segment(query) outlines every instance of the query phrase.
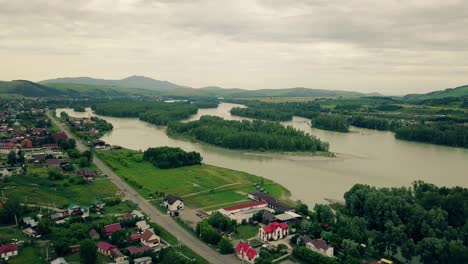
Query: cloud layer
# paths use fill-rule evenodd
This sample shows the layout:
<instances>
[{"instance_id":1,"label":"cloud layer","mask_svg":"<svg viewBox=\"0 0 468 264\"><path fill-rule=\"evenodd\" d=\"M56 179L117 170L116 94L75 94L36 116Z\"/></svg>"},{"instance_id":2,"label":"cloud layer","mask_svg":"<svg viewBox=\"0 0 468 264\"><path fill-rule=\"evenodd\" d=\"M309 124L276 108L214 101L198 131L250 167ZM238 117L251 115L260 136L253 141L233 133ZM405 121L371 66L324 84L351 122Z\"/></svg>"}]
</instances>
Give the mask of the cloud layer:
<instances>
[{"instance_id":1,"label":"cloud layer","mask_svg":"<svg viewBox=\"0 0 468 264\"><path fill-rule=\"evenodd\" d=\"M194 87L213 85L248 88L279 88L296 86L364 91L377 91L389 94L421 92L468 83L468 2L451 0L391 1L285 0L238 0L234 1L208 0L119 0L38 0L18 1L0 0L0 79L29 79L36 80L67 76L90 76L104 78L120 78L136 74L167 80Z\"/></svg>"}]
</instances>

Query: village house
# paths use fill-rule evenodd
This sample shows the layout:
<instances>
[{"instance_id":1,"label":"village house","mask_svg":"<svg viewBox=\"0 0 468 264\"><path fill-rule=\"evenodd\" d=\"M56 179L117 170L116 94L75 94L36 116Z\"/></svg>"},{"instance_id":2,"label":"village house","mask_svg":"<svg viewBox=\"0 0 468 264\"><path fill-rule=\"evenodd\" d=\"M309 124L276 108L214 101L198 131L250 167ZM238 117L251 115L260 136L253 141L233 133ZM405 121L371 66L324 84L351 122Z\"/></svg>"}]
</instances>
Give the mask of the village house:
<instances>
[{"instance_id":1,"label":"village house","mask_svg":"<svg viewBox=\"0 0 468 264\"><path fill-rule=\"evenodd\" d=\"M252 264L255 263L255 259L259 256L256 250L254 249L248 244L244 242L240 242L235 248L236 253L237 257L243 261L247 262Z\"/></svg>"},{"instance_id":2,"label":"village house","mask_svg":"<svg viewBox=\"0 0 468 264\"><path fill-rule=\"evenodd\" d=\"M115 223L113 224L112 224L104 226L105 231L107 236L109 236L109 237L115 232L122 230L121 224L119 223Z\"/></svg>"},{"instance_id":3,"label":"village house","mask_svg":"<svg viewBox=\"0 0 468 264\"><path fill-rule=\"evenodd\" d=\"M145 220L141 220L136 223L136 228L138 232L142 233L148 229L152 228L149 226Z\"/></svg>"},{"instance_id":4,"label":"village house","mask_svg":"<svg viewBox=\"0 0 468 264\"><path fill-rule=\"evenodd\" d=\"M98 242L96 246L97 246L98 252L104 255L109 256L110 256L111 252L111 250L117 248L117 247L113 245L106 242L101 241L99 242Z\"/></svg>"},{"instance_id":5,"label":"village house","mask_svg":"<svg viewBox=\"0 0 468 264\"><path fill-rule=\"evenodd\" d=\"M0 246L0 257L5 260L7 260L10 258L18 255L18 250L19 248L17 244L8 244Z\"/></svg>"},{"instance_id":6,"label":"village house","mask_svg":"<svg viewBox=\"0 0 468 264\"><path fill-rule=\"evenodd\" d=\"M61 133L56 133L52 135L52 137L54 141L54 142L58 142L60 140L67 140L68 138L68 137L65 132L59 132Z\"/></svg>"},{"instance_id":7,"label":"village house","mask_svg":"<svg viewBox=\"0 0 468 264\"><path fill-rule=\"evenodd\" d=\"M142 244L147 246L154 250L156 250L160 245L160 237L155 234L151 229L148 229L144 231L141 236L141 242Z\"/></svg>"},{"instance_id":8,"label":"village house","mask_svg":"<svg viewBox=\"0 0 468 264\"><path fill-rule=\"evenodd\" d=\"M42 236L40 235L39 235L37 231L29 227L27 228L23 230L22 229L22 233L26 235L27 236L34 238L38 238Z\"/></svg>"},{"instance_id":9,"label":"village house","mask_svg":"<svg viewBox=\"0 0 468 264\"><path fill-rule=\"evenodd\" d=\"M274 241L285 238L289 233L289 229L287 224L285 223L274 222L267 226L265 226L260 228L258 234L258 238L263 241L276 240Z\"/></svg>"},{"instance_id":10,"label":"village house","mask_svg":"<svg viewBox=\"0 0 468 264\"><path fill-rule=\"evenodd\" d=\"M110 250L110 255L116 263L120 263L124 261L125 261L126 257L118 248L114 248Z\"/></svg>"},{"instance_id":11,"label":"village house","mask_svg":"<svg viewBox=\"0 0 468 264\"><path fill-rule=\"evenodd\" d=\"M302 239L307 248L311 249L313 251L329 257L333 257L334 255L334 248L328 245L328 243L323 239L313 239L308 236L304 236Z\"/></svg>"},{"instance_id":12,"label":"village house","mask_svg":"<svg viewBox=\"0 0 468 264\"><path fill-rule=\"evenodd\" d=\"M152 262L152 258L150 257L142 257L140 258L134 259L134 264L151 264Z\"/></svg>"},{"instance_id":13,"label":"village house","mask_svg":"<svg viewBox=\"0 0 468 264\"><path fill-rule=\"evenodd\" d=\"M144 215L139 211L138 210L134 210L131 212L134 217L134 219L138 219L140 220L144 219Z\"/></svg>"},{"instance_id":14,"label":"village house","mask_svg":"<svg viewBox=\"0 0 468 264\"><path fill-rule=\"evenodd\" d=\"M96 240L100 239L100 234L94 229L93 229L88 232L90 233L88 233L90 238Z\"/></svg>"},{"instance_id":15,"label":"village house","mask_svg":"<svg viewBox=\"0 0 468 264\"><path fill-rule=\"evenodd\" d=\"M53 158L55 159L47 159L46 162L46 166L49 168L59 168L60 166L61 161L59 159Z\"/></svg>"},{"instance_id":16,"label":"village house","mask_svg":"<svg viewBox=\"0 0 468 264\"><path fill-rule=\"evenodd\" d=\"M24 217L22 220L25 225L31 227L36 227L38 224L37 220L36 222L32 217Z\"/></svg>"},{"instance_id":17,"label":"village house","mask_svg":"<svg viewBox=\"0 0 468 264\"><path fill-rule=\"evenodd\" d=\"M179 211L184 209L184 204L183 200L179 197L171 195L169 195L164 198L163 204L167 211L171 216L178 216L179 212Z\"/></svg>"},{"instance_id":18,"label":"village house","mask_svg":"<svg viewBox=\"0 0 468 264\"><path fill-rule=\"evenodd\" d=\"M94 169L84 168L79 171L79 175L83 177L85 180L90 181L94 179L97 175L96 171L92 170Z\"/></svg>"},{"instance_id":19,"label":"village house","mask_svg":"<svg viewBox=\"0 0 468 264\"><path fill-rule=\"evenodd\" d=\"M256 212L269 209L268 207L268 203L264 201L259 201L255 202L227 207L218 210L218 213L219 212L230 219L235 221L239 224L240 224L244 221L249 221L253 216Z\"/></svg>"},{"instance_id":20,"label":"village house","mask_svg":"<svg viewBox=\"0 0 468 264\"><path fill-rule=\"evenodd\" d=\"M141 254L147 251L149 251L152 249L148 246L144 245L145 246L139 247L131 246L127 248L127 249L132 256Z\"/></svg>"}]
</instances>

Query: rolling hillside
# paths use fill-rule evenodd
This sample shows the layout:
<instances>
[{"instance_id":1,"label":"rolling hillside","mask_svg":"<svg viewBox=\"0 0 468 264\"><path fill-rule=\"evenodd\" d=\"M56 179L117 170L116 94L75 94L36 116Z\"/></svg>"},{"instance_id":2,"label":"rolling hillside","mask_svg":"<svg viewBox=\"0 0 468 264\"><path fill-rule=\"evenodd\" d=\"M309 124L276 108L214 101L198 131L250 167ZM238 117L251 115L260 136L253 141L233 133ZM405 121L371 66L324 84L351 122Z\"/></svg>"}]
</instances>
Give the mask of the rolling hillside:
<instances>
[{"instance_id":1,"label":"rolling hillside","mask_svg":"<svg viewBox=\"0 0 468 264\"><path fill-rule=\"evenodd\" d=\"M8 82L4 81L0 81L0 94L10 94L21 95L27 97L44 97L59 96L64 95L64 92L58 89L57 89L39 84L30 81L22 80L16 80Z\"/></svg>"},{"instance_id":2,"label":"rolling hillside","mask_svg":"<svg viewBox=\"0 0 468 264\"><path fill-rule=\"evenodd\" d=\"M444 90L436 91L424 94L409 94L403 97L404 99L411 100L423 100L436 99L440 99L450 97L459 97L459 98L468 96L468 85L464 85L459 87L446 89Z\"/></svg>"}]
</instances>

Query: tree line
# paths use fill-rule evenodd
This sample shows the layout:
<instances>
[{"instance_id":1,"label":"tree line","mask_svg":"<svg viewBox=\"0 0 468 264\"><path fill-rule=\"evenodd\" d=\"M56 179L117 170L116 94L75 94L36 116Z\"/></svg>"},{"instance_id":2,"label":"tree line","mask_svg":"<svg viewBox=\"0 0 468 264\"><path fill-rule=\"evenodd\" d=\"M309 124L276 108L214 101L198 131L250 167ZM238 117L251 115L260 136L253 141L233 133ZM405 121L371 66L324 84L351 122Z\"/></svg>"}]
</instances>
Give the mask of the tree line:
<instances>
[{"instance_id":1,"label":"tree line","mask_svg":"<svg viewBox=\"0 0 468 264\"><path fill-rule=\"evenodd\" d=\"M190 152L187 152L178 147L176 148L166 146L164 147L148 148L143 154L143 159L150 162L157 167L162 169L175 168L184 166L201 165L202 159L200 153L194 151Z\"/></svg>"},{"instance_id":2,"label":"tree line","mask_svg":"<svg viewBox=\"0 0 468 264\"><path fill-rule=\"evenodd\" d=\"M311 120L313 121L311 122L312 126L321 129L334 131L343 132L349 132L349 123L346 117L342 115L334 114L322 114Z\"/></svg>"},{"instance_id":3,"label":"tree line","mask_svg":"<svg viewBox=\"0 0 468 264\"><path fill-rule=\"evenodd\" d=\"M400 139L414 141L425 142L435 144L451 146L456 147L461 147L468 148L468 127L463 125L457 124L448 124L422 124L410 126L404 126L396 130L395 135L396 139Z\"/></svg>"},{"instance_id":4,"label":"tree line","mask_svg":"<svg viewBox=\"0 0 468 264\"><path fill-rule=\"evenodd\" d=\"M173 103L155 102L125 101L121 101L117 102L112 102L98 103L92 106L94 110L97 114L116 117L137 117L142 120L157 125L166 125L170 122L187 118L192 115L197 113L198 109L195 104L180 102Z\"/></svg>"},{"instance_id":5,"label":"tree line","mask_svg":"<svg viewBox=\"0 0 468 264\"><path fill-rule=\"evenodd\" d=\"M210 144L233 149L271 150L278 151L305 151L309 152L322 151L328 151L328 144L313 136L289 126L285 127L278 123L257 120L251 121L246 120L240 121L228 121L219 117L211 116L202 116L199 120L187 123L173 122L169 124L167 131L169 135L186 137L190 139L202 141Z\"/></svg>"}]
</instances>

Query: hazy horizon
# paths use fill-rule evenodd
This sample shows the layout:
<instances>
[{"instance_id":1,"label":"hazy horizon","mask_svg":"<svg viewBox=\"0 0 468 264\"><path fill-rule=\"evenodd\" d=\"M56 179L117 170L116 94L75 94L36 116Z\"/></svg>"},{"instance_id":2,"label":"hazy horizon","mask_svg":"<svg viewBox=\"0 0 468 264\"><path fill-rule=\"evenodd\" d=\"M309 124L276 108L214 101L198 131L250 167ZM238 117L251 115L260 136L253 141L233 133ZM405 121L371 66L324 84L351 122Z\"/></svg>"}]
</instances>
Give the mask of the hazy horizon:
<instances>
[{"instance_id":1,"label":"hazy horizon","mask_svg":"<svg viewBox=\"0 0 468 264\"><path fill-rule=\"evenodd\" d=\"M456 0L397 1L316 1L300 0L289 3L278 0L237 1L135 0L84 0L70 1L50 0L12 1L0 0L0 56L3 62L0 67L0 80L24 79L34 81L65 77L90 77L104 79L121 79L135 74L191 87L220 86L224 88L267 89L297 87L379 93L392 95L427 92L468 84L468 2Z\"/></svg>"}]
</instances>

